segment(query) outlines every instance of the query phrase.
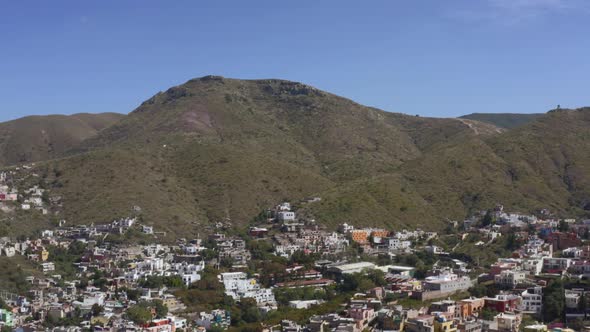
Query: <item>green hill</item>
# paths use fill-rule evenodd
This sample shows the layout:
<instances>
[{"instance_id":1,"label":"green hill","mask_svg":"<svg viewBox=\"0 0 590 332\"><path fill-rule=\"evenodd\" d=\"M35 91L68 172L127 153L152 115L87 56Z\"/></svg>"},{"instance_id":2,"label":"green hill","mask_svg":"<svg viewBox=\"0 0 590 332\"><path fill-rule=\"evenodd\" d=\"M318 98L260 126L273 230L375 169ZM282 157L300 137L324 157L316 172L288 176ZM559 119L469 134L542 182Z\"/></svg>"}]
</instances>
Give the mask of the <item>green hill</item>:
<instances>
[{"instance_id":1,"label":"green hill","mask_svg":"<svg viewBox=\"0 0 590 332\"><path fill-rule=\"evenodd\" d=\"M142 206L147 222L158 223L175 228L195 221L200 225L227 219L239 224L247 223L262 210L284 199L298 200L311 195L324 195L372 178L397 174L404 163L417 158L442 141L455 140L462 136L478 136L472 127L480 128L483 135L497 133L488 125L476 123L470 126L456 119L430 119L391 113L363 106L348 100L299 83L277 80L236 80L217 77L204 77L157 94L119 122L84 143L72 157L57 162L52 166L60 169L62 187L57 190L64 195L66 214L70 219L95 221L127 213L132 205ZM391 207L383 207L380 212L365 205L359 213L357 223L395 224L399 221L385 213ZM323 213L328 224L339 222L333 218L346 211L333 212L329 210ZM428 214L434 228L442 221ZM372 204L388 204L384 201Z\"/></svg>"},{"instance_id":2,"label":"green hill","mask_svg":"<svg viewBox=\"0 0 590 332\"><path fill-rule=\"evenodd\" d=\"M262 210L285 199L295 202L308 196L321 196L321 202L306 204L300 211L331 227L343 222L351 222L358 225L386 225L392 227L442 229L447 219L460 219L477 209L488 208L498 203L523 212L545 207L566 215L584 215L590 207L590 171L590 109L553 111L523 126L506 131L491 124L469 119L425 118L377 110L300 83L278 80L240 80L210 76L193 80L155 95L119 121L85 140L67 153L66 157L41 164L54 193L64 196L62 216L73 223L101 222L130 214L133 206L140 206L143 222L177 234L194 234L205 231L216 221L229 220L235 225L246 225Z\"/></svg>"},{"instance_id":3,"label":"green hill","mask_svg":"<svg viewBox=\"0 0 590 332\"><path fill-rule=\"evenodd\" d=\"M95 135L101 130L121 119L124 115L113 113L91 114L81 113L69 116L59 115L37 116L30 116L11 121L0 123L0 165L6 165L51 159L62 156L64 152L73 148L85 140Z\"/></svg>"}]
</instances>

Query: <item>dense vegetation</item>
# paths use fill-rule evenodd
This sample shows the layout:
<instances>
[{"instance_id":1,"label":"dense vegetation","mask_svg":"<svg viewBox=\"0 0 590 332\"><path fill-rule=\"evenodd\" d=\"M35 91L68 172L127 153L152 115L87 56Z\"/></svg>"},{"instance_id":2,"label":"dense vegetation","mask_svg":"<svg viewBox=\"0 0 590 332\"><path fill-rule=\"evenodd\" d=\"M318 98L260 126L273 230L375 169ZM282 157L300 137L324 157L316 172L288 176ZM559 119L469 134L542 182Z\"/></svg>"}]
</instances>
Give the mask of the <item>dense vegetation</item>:
<instances>
[{"instance_id":1,"label":"dense vegetation","mask_svg":"<svg viewBox=\"0 0 590 332\"><path fill-rule=\"evenodd\" d=\"M31 262L22 256L18 256L10 257L0 256L0 290L10 291L10 292L21 295L25 293L29 290L31 284L26 281L26 277L31 276L38 276L42 275L41 271Z\"/></svg>"}]
</instances>

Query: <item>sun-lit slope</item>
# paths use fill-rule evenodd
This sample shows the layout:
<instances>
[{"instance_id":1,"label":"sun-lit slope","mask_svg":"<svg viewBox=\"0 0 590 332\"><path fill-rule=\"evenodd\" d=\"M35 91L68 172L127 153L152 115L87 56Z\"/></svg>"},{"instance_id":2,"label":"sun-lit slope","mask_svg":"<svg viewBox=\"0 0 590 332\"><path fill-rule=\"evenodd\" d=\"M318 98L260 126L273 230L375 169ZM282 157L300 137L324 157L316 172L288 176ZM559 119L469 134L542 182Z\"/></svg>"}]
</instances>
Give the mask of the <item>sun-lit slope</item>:
<instances>
[{"instance_id":1,"label":"sun-lit slope","mask_svg":"<svg viewBox=\"0 0 590 332\"><path fill-rule=\"evenodd\" d=\"M70 151L70 157L54 162L61 175L55 190L64 195L64 215L79 222L98 221L128 214L133 205L141 206L144 221L169 231L184 232L206 227L219 220L229 220L237 225L245 225L262 210L284 199L295 201L310 196L321 196L323 201L308 205L303 212L332 227L344 221L362 225L381 225L441 229L447 219L461 219L475 209L488 208L497 203L527 211L547 206L557 212L580 212L587 200L588 142L587 110L552 112L526 125L508 131L490 124L468 119L433 119L380 111L300 83L278 80L238 80L210 76L193 80L155 95L127 116Z\"/></svg>"},{"instance_id":2,"label":"sun-lit slope","mask_svg":"<svg viewBox=\"0 0 590 332\"><path fill-rule=\"evenodd\" d=\"M148 161L160 155L168 185L178 188L194 206L194 219L206 223L226 218L243 225L263 209L283 199L297 200L311 195L327 195L325 199L314 212L328 224L335 224L341 216L364 223L412 225L419 219L438 227L441 219L436 216L431 205L421 197L399 173L403 164L421 156L442 142L459 141L461 137L488 136L488 131L479 132L463 122L455 119L430 119L390 113L360 105L349 100L299 83L280 80L238 80L215 77L207 77L193 80L154 96L124 119L87 141L76 152L87 151L88 155L81 163L95 164L96 152L104 150L133 151L133 155ZM349 200L352 207L341 209L332 200L338 201ZM136 186L124 181L112 181L109 186ZM150 173L136 177L136 181L148 181ZM131 202L126 202L117 209L122 214ZM136 192L145 190L146 185L138 182ZM132 163L118 166L133 169ZM79 186L63 186L73 188L72 197ZM97 181L105 175L99 174Z\"/></svg>"},{"instance_id":3,"label":"sun-lit slope","mask_svg":"<svg viewBox=\"0 0 590 332\"><path fill-rule=\"evenodd\" d=\"M541 113L525 114L513 113L473 113L467 115L461 116L460 119L465 119L474 120L491 124L504 129L509 129L521 126L533 121L544 115Z\"/></svg>"},{"instance_id":4,"label":"sun-lit slope","mask_svg":"<svg viewBox=\"0 0 590 332\"><path fill-rule=\"evenodd\" d=\"M0 123L0 165L5 165L50 159L62 156L64 152L71 149L87 139L95 135L101 130L120 120L124 115L113 113L103 113L99 114L77 114L69 116L59 115L37 116L30 116L6 122Z\"/></svg>"}]
</instances>

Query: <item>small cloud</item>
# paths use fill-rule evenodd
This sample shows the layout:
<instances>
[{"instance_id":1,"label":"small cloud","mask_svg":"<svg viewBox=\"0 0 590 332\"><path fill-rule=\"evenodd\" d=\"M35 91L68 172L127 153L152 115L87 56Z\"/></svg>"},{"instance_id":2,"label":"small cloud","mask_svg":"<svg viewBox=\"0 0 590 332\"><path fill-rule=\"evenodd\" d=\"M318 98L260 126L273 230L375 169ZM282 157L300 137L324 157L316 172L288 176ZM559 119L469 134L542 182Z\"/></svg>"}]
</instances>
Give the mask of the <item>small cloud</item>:
<instances>
[{"instance_id":1,"label":"small cloud","mask_svg":"<svg viewBox=\"0 0 590 332\"><path fill-rule=\"evenodd\" d=\"M88 23L89 19L87 16L82 16L79 18L79 22L82 24L84 24Z\"/></svg>"}]
</instances>

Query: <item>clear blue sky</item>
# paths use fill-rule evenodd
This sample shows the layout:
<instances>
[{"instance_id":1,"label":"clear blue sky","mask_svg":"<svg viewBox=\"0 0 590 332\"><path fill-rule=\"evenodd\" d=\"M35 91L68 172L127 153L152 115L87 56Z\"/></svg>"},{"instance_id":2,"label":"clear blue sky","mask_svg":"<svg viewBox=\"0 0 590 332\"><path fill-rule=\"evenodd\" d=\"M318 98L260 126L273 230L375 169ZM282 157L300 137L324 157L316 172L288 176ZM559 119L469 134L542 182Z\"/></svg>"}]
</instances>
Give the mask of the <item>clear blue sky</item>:
<instances>
[{"instance_id":1,"label":"clear blue sky","mask_svg":"<svg viewBox=\"0 0 590 332\"><path fill-rule=\"evenodd\" d=\"M590 105L590 4L585 0L517 0L307 1L107 1L23 1L0 1L0 121L35 114L90 112L129 112L154 93L192 78L212 74L238 78L279 78L300 81L384 110L437 117L456 116L472 112L543 112L560 103L564 108Z\"/></svg>"}]
</instances>

